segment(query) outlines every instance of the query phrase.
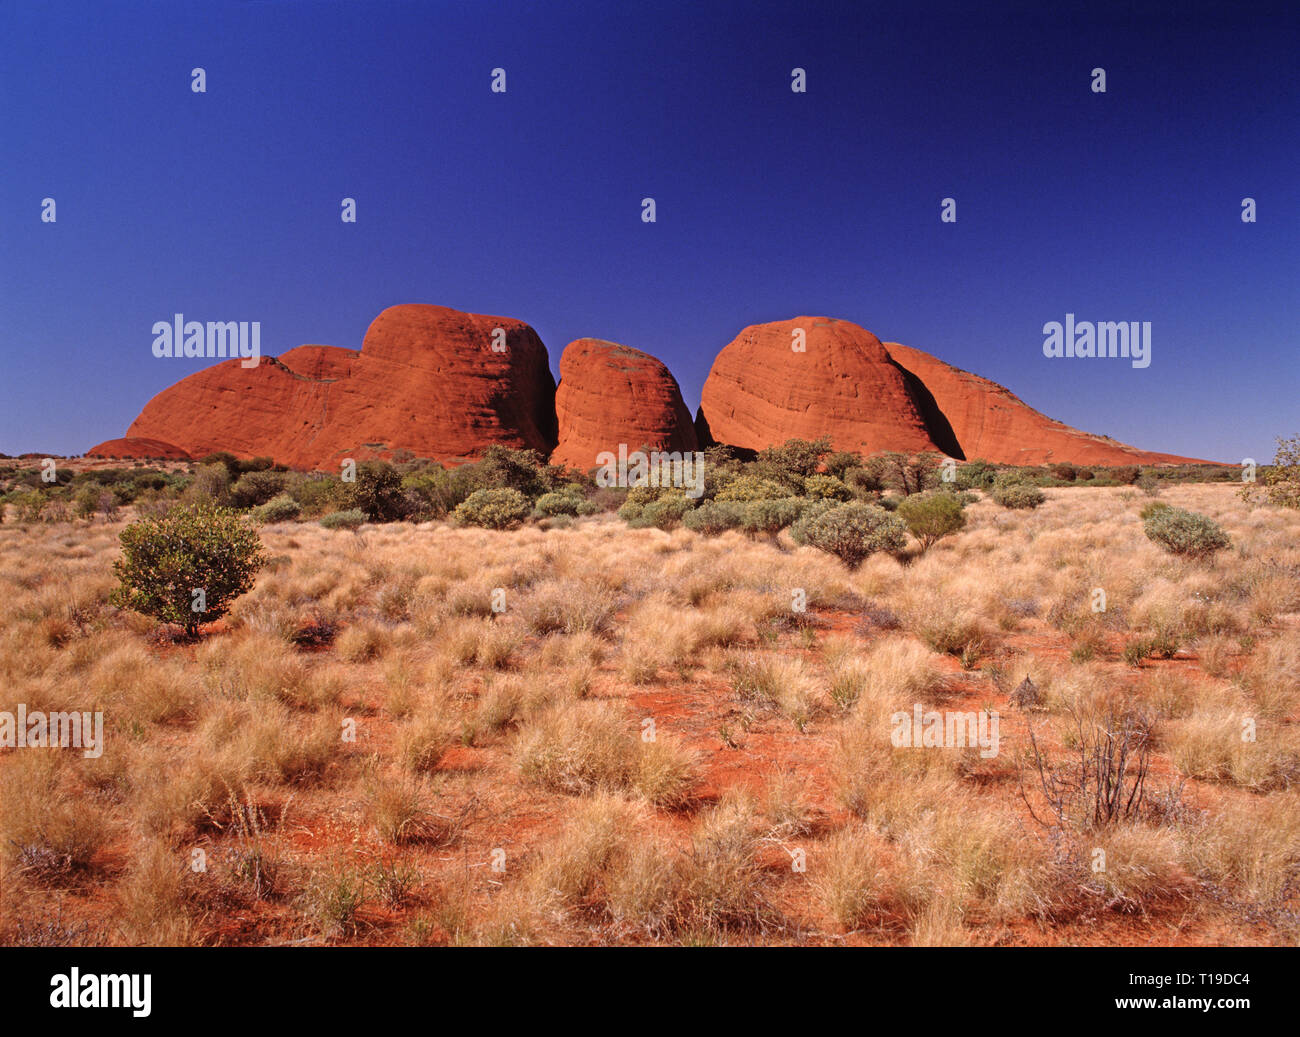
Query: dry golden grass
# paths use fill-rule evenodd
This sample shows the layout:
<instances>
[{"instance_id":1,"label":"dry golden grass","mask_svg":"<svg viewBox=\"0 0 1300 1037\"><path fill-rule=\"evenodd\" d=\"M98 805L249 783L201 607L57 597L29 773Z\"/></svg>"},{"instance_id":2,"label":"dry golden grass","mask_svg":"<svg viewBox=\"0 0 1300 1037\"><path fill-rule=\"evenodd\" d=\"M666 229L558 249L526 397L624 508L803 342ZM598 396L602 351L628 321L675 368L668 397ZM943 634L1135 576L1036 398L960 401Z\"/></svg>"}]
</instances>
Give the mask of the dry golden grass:
<instances>
[{"instance_id":1,"label":"dry golden grass","mask_svg":"<svg viewBox=\"0 0 1300 1037\"><path fill-rule=\"evenodd\" d=\"M909 943L1096 942L1098 917L1139 941L1295 943L1300 937L1300 740L1300 515L1243 504L1227 485L1167 488L1161 499L1211 516L1230 533L1234 549L1195 564L1169 556L1145 538L1137 513L1147 498L1122 489L1051 489L1041 509L1013 514L984 499L970 507L967 529L908 562L875 555L855 571L793 542L630 529L608 516L504 534L437 524L366 527L357 535L286 522L261 530L275 565L198 644L172 644L146 619L109 606L117 532L125 521L0 528L0 710L103 710L107 745L100 760L74 750L0 749L0 937L21 931L19 915L55 893L84 924L75 940L116 943L311 942L503 944L789 942ZM1028 723L1055 764L1071 761L1080 726L1141 715L1152 753L1145 808L1116 825L1041 828L1019 796ZM894 748L891 715L919 704L935 710L1000 711L1001 755L986 761L973 749ZM1169 657L1124 658L1124 644L1147 639L1167 645ZM1007 700L1027 675L1042 698L1029 712ZM236 937L221 926L233 902L247 920ZM194 849L208 853L207 873L187 870ZM794 852L806 852L807 873L791 870Z\"/></svg>"}]
</instances>

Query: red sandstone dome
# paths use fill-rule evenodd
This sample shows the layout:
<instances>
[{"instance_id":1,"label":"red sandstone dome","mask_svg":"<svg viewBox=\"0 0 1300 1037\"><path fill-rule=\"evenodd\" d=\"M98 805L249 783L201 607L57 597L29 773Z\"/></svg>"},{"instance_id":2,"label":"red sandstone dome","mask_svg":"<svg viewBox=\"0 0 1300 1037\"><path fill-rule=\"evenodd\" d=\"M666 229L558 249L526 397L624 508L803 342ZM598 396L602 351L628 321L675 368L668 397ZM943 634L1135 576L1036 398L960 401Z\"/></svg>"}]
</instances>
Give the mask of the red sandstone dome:
<instances>
[{"instance_id":1,"label":"red sandstone dome","mask_svg":"<svg viewBox=\"0 0 1300 1037\"><path fill-rule=\"evenodd\" d=\"M175 443L194 457L223 449L239 456L267 456L296 468L334 467L344 458L385 457L402 448L436 460L460 460L478 453L493 443L549 454L555 445L554 386L546 349L531 327L517 320L466 313L443 307L411 304L387 308L369 326L360 352L325 346L303 346L247 369L235 358L183 379L151 400L127 432L129 437L144 437Z\"/></svg>"},{"instance_id":2,"label":"red sandstone dome","mask_svg":"<svg viewBox=\"0 0 1300 1037\"><path fill-rule=\"evenodd\" d=\"M900 366L917 378L930 395L959 446L960 457L1013 465L1038 465L1063 462L1103 466L1142 464L1208 463L1169 454L1144 451L1109 438L1086 433L1049 418L1033 409L1001 385L950 365L925 352L895 343L884 343L884 347Z\"/></svg>"},{"instance_id":3,"label":"red sandstone dome","mask_svg":"<svg viewBox=\"0 0 1300 1037\"><path fill-rule=\"evenodd\" d=\"M190 460L189 454L172 444L154 439L134 438L117 438L100 443L86 452L86 456L90 457L120 459L179 460Z\"/></svg>"},{"instance_id":4,"label":"red sandstone dome","mask_svg":"<svg viewBox=\"0 0 1300 1037\"><path fill-rule=\"evenodd\" d=\"M1034 411L1005 388L907 346L887 344L853 322L810 316L748 327L718 355L703 388L699 415L693 427L676 382L664 364L639 351L601 340L577 339L561 356L561 385L557 393L545 347L527 323L428 305L398 305L385 310L371 323L360 351L315 345L302 346L248 368L235 358L188 376L150 400L124 437L92 447L91 457L187 459L223 450L245 457L262 455L296 468L334 468L345 458L389 457L403 449L431 459L456 462L479 455L491 444L533 449L556 462L589 471L601 451L627 447L687 451L714 441L755 451L794 438L830 437L835 449L861 453L934 451L953 457L1025 465L1064 462L1094 465L1183 463L1194 459L1147 451L1072 428Z\"/></svg>"},{"instance_id":5,"label":"red sandstone dome","mask_svg":"<svg viewBox=\"0 0 1300 1037\"><path fill-rule=\"evenodd\" d=\"M702 389L700 428L715 442L757 451L793 438L812 440L829 435L834 449L868 454L883 451L945 451L932 437L916 391L874 335L852 322L804 315L795 319L746 327L717 357Z\"/></svg>"},{"instance_id":6,"label":"red sandstone dome","mask_svg":"<svg viewBox=\"0 0 1300 1037\"><path fill-rule=\"evenodd\" d=\"M631 452L642 448L665 451L695 451L697 444L695 429L675 378L661 361L636 349L601 340L586 338L568 344L560 359L560 383L555 397L559 442L550 461L585 472L598 465L597 455L606 450L617 453L621 443Z\"/></svg>"}]
</instances>

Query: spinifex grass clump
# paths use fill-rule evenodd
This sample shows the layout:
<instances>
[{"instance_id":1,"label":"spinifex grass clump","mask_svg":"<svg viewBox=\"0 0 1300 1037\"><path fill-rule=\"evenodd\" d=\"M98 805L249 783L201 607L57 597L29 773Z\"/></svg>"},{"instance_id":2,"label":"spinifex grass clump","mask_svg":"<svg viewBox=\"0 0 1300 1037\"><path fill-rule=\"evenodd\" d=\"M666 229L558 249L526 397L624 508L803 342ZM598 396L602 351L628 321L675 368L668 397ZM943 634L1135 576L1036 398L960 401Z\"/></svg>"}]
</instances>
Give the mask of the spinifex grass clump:
<instances>
[{"instance_id":1,"label":"spinifex grass clump","mask_svg":"<svg viewBox=\"0 0 1300 1037\"><path fill-rule=\"evenodd\" d=\"M183 626L188 637L196 636L201 623L224 617L232 601L252 588L257 572L267 563L259 536L234 512L202 501L172 508L165 516L134 521L121 532L122 557L113 564L121 585L113 592L112 603L166 622Z\"/></svg>"}]
</instances>

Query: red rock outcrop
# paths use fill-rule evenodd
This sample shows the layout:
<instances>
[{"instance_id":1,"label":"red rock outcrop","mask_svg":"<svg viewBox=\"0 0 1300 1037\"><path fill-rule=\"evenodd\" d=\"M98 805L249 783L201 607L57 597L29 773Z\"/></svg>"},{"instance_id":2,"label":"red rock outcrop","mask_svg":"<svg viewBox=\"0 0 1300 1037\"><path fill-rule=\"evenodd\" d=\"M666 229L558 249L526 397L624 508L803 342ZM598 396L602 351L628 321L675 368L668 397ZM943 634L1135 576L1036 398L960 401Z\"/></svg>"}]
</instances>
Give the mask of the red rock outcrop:
<instances>
[{"instance_id":1,"label":"red rock outcrop","mask_svg":"<svg viewBox=\"0 0 1300 1037\"><path fill-rule=\"evenodd\" d=\"M262 455L296 468L333 468L344 458L388 457L400 448L436 460L460 460L477 454L493 443L538 450L544 457L555 447L554 384L545 347L531 327L517 320L472 314L430 305L399 305L386 309L370 324L360 352L325 346L302 346L248 369L236 358L188 376L150 401L128 431L128 435L175 443L194 457L222 449L243 457Z\"/></svg>"},{"instance_id":2,"label":"red rock outcrop","mask_svg":"<svg viewBox=\"0 0 1300 1037\"><path fill-rule=\"evenodd\" d=\"M1110 438L1086 433L1049 418L1027 405L1011 392L995 382L956 368L920 350L895 343L883 344L896 363L918 379L928 390L959 445L960 454L950 455L1005 464L1036 465L1065 462L1101 466L1173 463L1208 463L1169 454L1141 450Z\"/></svg>"},{"instance_id":3,"label":"red rock outcrop","mask_svg":"<svg viewBox=\"0 0 1300 1037\"><path fill-rule=\"evenodd\" d=\"M654 357L633 348L601 340L586 338L574 341L565 348L560 361L560 381L555 398L559 442L550 462L560 464L585 472L597 466L597 455L604 451L618 452L621 443L629 450L694 451L697 447L695 428L676 381L665 365Z\"/></svg>"},{"instance_id":4,"label":"red rock outcrop","mask_svg":"<svg viewBox=\"0 0 1300 1037\"><path fill-rule=\"evenodd\" d=\"M89 457L120 459L144 459L189 460L190 456L183 450L172 444L154 439L138 438L119 438L103 442L88 450L85 455Z\"/></svg>"},{"instance_id":5,"label":"red rock outcrop","mask_svg":"<svg viewBox=\"0 0 1300 1037\"><path fill-rule=\"evenodd\" d=\"M699 427L712 441L755 451L795 438L810 440L829 435L834 448L866 454L883 451L944 451L931 436L915 390L875 336L852 322L804 315L795 319L749 326L719 353L703 386ZM799 329L803 330L802 351L793 349Z\"/></svg>"}]
</instances>

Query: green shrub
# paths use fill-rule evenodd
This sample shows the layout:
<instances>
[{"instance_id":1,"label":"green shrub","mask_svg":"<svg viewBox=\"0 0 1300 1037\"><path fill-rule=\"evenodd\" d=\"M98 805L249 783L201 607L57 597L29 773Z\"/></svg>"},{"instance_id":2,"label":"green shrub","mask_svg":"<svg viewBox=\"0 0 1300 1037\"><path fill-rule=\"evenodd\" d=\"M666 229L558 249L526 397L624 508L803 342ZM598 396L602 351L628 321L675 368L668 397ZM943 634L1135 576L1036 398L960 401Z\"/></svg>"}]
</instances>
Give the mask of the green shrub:
<instances>
[{"instance_id":1,"label":"green shrub","mask_svg":"<svg viewBox=\"0 0 1300 1037\"><path fill-rule=\"evenodd\" d=\"M1149 539L1171 552L1181 556L1196 558L1204 558L1230 546L1230 539L1218 524L1206 516L1173 507L1158 509L1145 520L1144 530Z\"/></svg>"},{"instance_id":2,"label":"green shrub","mask_svg":"<svg viewBox=\"0 0 1300 1037\"><path fill-rule=\"evenodd\" d=\"M778 447L769 447L759 452L757 461L761 465L769 468L775 473L789 477L791 482L796 484L804 478L815 473L822 464L822 459L832 452L830 436L824 436L815 441L791 439Z\"/></svg>"},{"instance_id":3,"label":"green shrub","mask_svg":"<svg viewBox=\"0 0 1300 1037\"><path fill-rule=\"evenodd\" d=\"M775 500L768 499L744 502L740 514L740 526L747 534L774 536L799 518L805 502L798 498L789 497Z\"/></svg>"},{"instance_id":4,"label":"green shrub","mask_svg":"<svg viewBox=\"0 0 1300 1037\"><path fill-rule=\"evenodd\" d=\"M343 483L343 503L347 509L359 509L370 521L381 522L394 521L402 517L406 510L401 475L394 467L385 461L364 461L357 466L354 483Z\"/></svg>"},{"instance_id":5,"label":"green shrub","mask_svg":"<svg viewBox=\"0 0 1300 1037\"><path fill-rule=\"evenodd\" d=\"M694 502L682 491L678 490L667 493L644 507L639 518L639 524L650 525L666 530L675 528L692 508Z\"/></svg>"},{"instance_id":6,"label":"green shrub","mask_svg":"<svg viewBox=\"0 0 1300 1037\"><path fill-rule=\"evenodd\" d=\"M706 535L716 535L727 530L740 528L743 521L744 503L735 501L708 501L692 509L683 516L683 525L690 530Z\"/></svg>"},{"instance_id":7,"label":"green shrub","mask_svg":"<svg viewBox=\"0 0 1300 1037\"><path fill-rule=\"evenodd\" d=\"M804 481L805 492L808 497L844 501L852 499L853 493L846 484L839 479L829 475L815 474L807 477Z\"/></svg>"},{"instance_id":8,"label":"green shrub","mask_svg":"<svg viewBox=\"0 0 1300 1037\"><path fill-rule=\"evenodd\" d=\"M101 490L97 485L91 484L83 486L78 490L74 499L75 510L78 517L90 519L98 509Z\"/></svg>"},{"instance_id":9,"label":"green shrub","mask_svg":"<svg viewBox=\"0 0 1300 1037\"><path fill-rule=\"evenodd\" d=\"M284 492L288 479L287 473L265 470L245 472L230 488L230 495L233 505L239 508L251 508L264 504Z\"/></svg>"},{"instance_id":10,"label":"green shrub","mask_svg":"<svg viewBox=\"0 0 1300 1037\"><path fill-rule=\"evenodd\" d=\"M1144 521L1161 511L1170 509L1170 505L1161 501L1151 501L1144 505L1140 511L1140 518Z\"/></svg>"},{"instance_id":11,"label":"green shrub","mask_svg":"<svg viewBox=\"0 0 1300 1037\"><path fill-rule=\"evenodd\" d=\"M746 501L784 498L790 495L789 489L777 482L749 474L745 474L737 477L729 482L717 492L715 499L719 501Z\"/></svg>"},{"instance_id":12,"label":"green shrub","mask_svg":"<svg viewBox=\"0 0 1300 1037\"><path fill-rule=\"evenodd\" d=\"M995 502L1009 509L1033 509L1042 504L1046 498L1042 491L1030 481L1026 474L1015 472L1006 472L997 476L990 491L990 495Z\"/></svg>"},{"instance_id":13,"label":"green shrub","mask_svg":"<svg viewBox=\"0 0 1300 1037\"><path fill-rule=\"evenodd\" d=\"M906 524L908 529L920 543L923 551L928 550L937 541L964 528L966 520L962 501L956 496L946 493L912 495L900 502L897 508L897 514Z\"/></svg>"},{"instance_id":14,"label":"green shrub","mask_svg":"<svg viewBox=\"0 0 1300 1037\"><path fill-rule=\"evenodd\" d=\"M536 509L542 516L552 517L560 515L576 516L580 513L579 509L584 502L584 498L579 491L565 489L546 493L537 498Z\"/></svg>"},{"instance_id":15,"label":"green shrub","mask_svg":"<svg viewBox=\"0 0 1300 1037\"><path fill-rule=\"evenodd\" d=\"M975 459L965 464L957 467L955 474L956 488L960 490L982 489L986 490L991 488L998 474L996 467L989 462L982 459Z\"/></svg>"},{"instance_id":16,"label":"green shrub","mask_svg":"<svg viewBox=\"0 0 1300 1037\"><path fill-rule=\"evenodd\" d=\"M291 483L287 492L301 507L304 513L318 514L326 510L337 496L339 483L332 477L318 473L311 473Z\"/></svg>"},{"instance_id":17,"label":"green shrub","mask_svg":"<svg viewBox=\"0 0 1300 1037\"><path fill-rule=\"evenodd\" d=\"M1144 473L1136 479L1135 485L1143 492L1149 496L1155 496L1159 494L1160 490L1160 483L1158 478L1149 473Z\"/></svg>"},{"instance_id":18,"label":"green shrub","mask_svg":"<svg viewBox=\"0 0 1300 1037\"><path fill-rule=\"evenodd\" d=\"M224 464L213 463L199 466L186 491L187 497L191 500L211 503L222 507L230 502L230 472Z\"/></svg>"},{"instance_id":19,"label":"green shrub","mask_svg":"<svg viewBox=\"0 0 1300 1037\"><path fill-rule=\"evenodd\" d=\"M529 499L519 490L511 488L480 489L473 493L455 509L453 515L456 521L463 525L471 525L500 530L512 528L518 525L528 516L532 509Z\"/></svg>"},{"instance_id":20,"label":"green shrub","mask_svg":"<svg viewBox=\"0 0 1300 1037\"><path fill-rule=\"evenodd\" d=\"M366 523L366 515L358 509L348 509L327 514L320 519L320 525L327 529L345 529L354 531Z\"/></svg>"},{"instance_id":21,"label":"green shrub","mask_svg":"<svg viewBox=\"0 0 1300 1037\"><path fill-rule=\"evenodd\" d=\"M260 539L235 513L200 501L171 509L164 517L131 522L120 534L122 557L113 564L121 585L112 594L113 603L163 621L182 625L190 636L197 634L200 623L222 617L233 600L250 589L260 568L266 563ZM194 591L202 590L202 611L194 611L199 600Z\"/></svg>"},{"instance_id":22,"label":"green shrub","mask_svg":"<svg viewBox=\"0 0 1300 1037\"><path fill-rule=\"evenodd\" d=\"M839 506L839 502L823 499L817 499L806 502L799 516L789 528L791 538L798 544L803 545L809 544L806 534L807 527L811 522L830 511Z\"/></svg>"},{"instance_id":23,"label":"green shrub","mask_svg":"<svg viewBox=\"0 0 1300 1037\"><path fill-rule=\"evenodd\" d=\"M298 518L301 512L301 507L295 499L287 494L280 494L253 510L253 517L257 522L265 524L277 522L290 521Z\"/></svg>"},{"instance_id":24,"label":"green shrub","mask_svg":"<svg viewBox=\"0 0 1300 1037\"><path fill-rule=\"evenodd\" d=\"M804 527L803 534L808 544L836 556L849 568L856 568L869 555L878 551L897 552L906 544L906 528L902 520L877 506L856 502L838 505L815 518Z\"/></svg>"},{"instance_id":25,"label":"green shrub","mask_svg":"<svg viewBox=\"0 0 1300 1037\"><path fill-rule=\"evenodd\" d=\"M1260 473L1260 481L1265 499L1272 505L1289 508L1300 508L1300 434L1289 439L1277 437L1278 446L1273 462ZM1244 497L1253 503L1255 486L1248 486L1243 492Z\"/></svg>"}]
</instances>

